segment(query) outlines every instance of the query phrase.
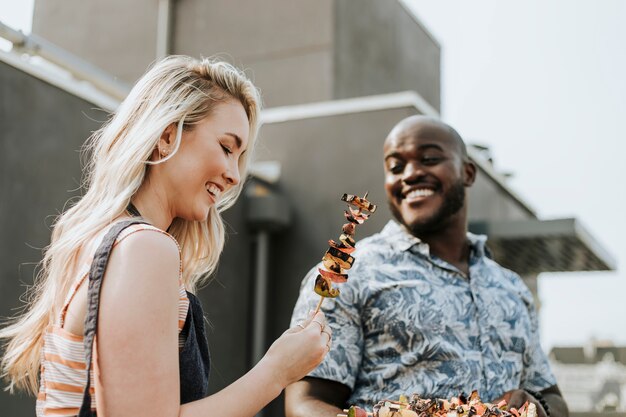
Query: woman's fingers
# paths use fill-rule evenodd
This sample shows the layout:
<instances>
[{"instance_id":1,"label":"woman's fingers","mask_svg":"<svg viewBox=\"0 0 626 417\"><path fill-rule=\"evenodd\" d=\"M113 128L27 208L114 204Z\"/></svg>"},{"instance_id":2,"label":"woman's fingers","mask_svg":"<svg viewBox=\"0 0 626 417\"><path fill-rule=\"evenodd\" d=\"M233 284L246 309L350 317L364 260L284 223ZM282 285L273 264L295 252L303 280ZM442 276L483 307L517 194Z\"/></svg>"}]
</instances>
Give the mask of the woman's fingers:
<instances>
[{"instance_id":1,"label":"woman's fingers","mask_svg":"<svg viewBox=\"0 0 626 417\"><path fill-rule=\"evenodd\" d=\"M314 328L321 333L325 329L327 328L327 323L324 314L321 312L319 312L314 315L309 316L306 320L298 323L294 326L287 330L285 333L296 333L305 330L309 328Z\"/></svg>"},{"instance_id":2,"label":"woman's fingers","mask_svg":"<svg viewBox=\"0 0 626 417\"><path fill-rule=\"evenodd\" d=\"M332 329L328 325L324 313L318 312L317 314L312 314L304 321L298 323L286 331L285 333L313 332L319 336L310 335L309 337L314 337L312 341L316 339L319 340L320 345L325 347L326 352L330 351L332 339Z\"/></svg>"},{"instance_id":3,"label":"woman's fingers","mask_svg":"<svg viewBox=\"0 0 626 417\"><path fill-rule=\"evenodd\" d=\"M309 324L309 326L315 327L315 330L320 330L320 340L324 347L325 346L327 352L329 352L331 348L332 333L332 329L327 324L325 316L322 312L318 312L315 316L313 316Z\"/></svg>"},{"instance_id":4,"label":"woman's fingers","mask_svg":"<svg viewBox=\"0 0 626 417\"><path fill-rule=\"evenodd\" d=\"M321 311L315 314L311 311L308 317L304 320L296 324L295 329L296 331L303 330L307 328L312 325L317 326L319 332L326 327L326 322L325 315Z\"/></svg>"},{"instance_id":5,"label":"woman's fingers","mask_svg":"<svg viewBox=\"0 0 626 417\"><path fill-rule=\"evenodd\" d=\"M330 351L331 346L332 334L332 329L328 325L324 313L320 312L310 316L307 322L299 323L296 328L298 330L305 330L314 332L319 334L319 343L324 346L327 352Z\"/></svg>"},{"instance_id":6,"label":"woman's fingers","mask_svg":"<svg viewBox=\"0 0 626 417\"><path fill-rule=\"evenodd\" d=\"M287 381L292 382L301 379L322 362L327 353L331 350L332 329L327 324L326 317L320 312L309 317L308 322L305 321L298 323L286 331L284 335L275 342L268 352L268 355L272 357L279 357L284 366ZM291 358L288 362L284 358Z\"/></svg>"},{"instance_id":7,"label":"woman's fingers","mask_svg":"<svg viewBox=\"0 0 626 417\"><path fill-rule=\"evenodd\" d=\"M314 318L315 319L311 320L310 325L312 325L314 323L319 326L320 333L324 331L325 325L324 323Z\"/></svg>"},{"instance_id":8,"label":"woman's fingers","mask_svg":"<svg viewBox=\"0 0 626 417\"><path fill-rule=\"evenodd\" d=\"M319 327L320 332L322 332L326 326L326 319L324 314L320 311L321 312L317 312L313 317L312 315L311 319L309 323L309 326L314 325Z\"/></svg>"},{"instance_id":9,"label":"woman's fingers","mask_svg":"<svg viewBox=\"0 0 626 417\"><path fill-rule=\"evenodd\" d=\"M329 326L326 326L322 331L322 335L325 336L327 336L327 339L325 339L325 342L328 343L332 340L332 331Z\"/></svg>"},{"instance_id":10,"label":"woman's fingers","mask_svg":"<svg viewBox=\"0 0 626 417\"><path fill-rule=\"evenodd\" d=\"M329 352L331 348L332 336L332 331L329 326L326 326L322 331L322 336L327 336L327 339L325 339L325 344L327 351L328 352Z\"/></svg>"}]
</instances>

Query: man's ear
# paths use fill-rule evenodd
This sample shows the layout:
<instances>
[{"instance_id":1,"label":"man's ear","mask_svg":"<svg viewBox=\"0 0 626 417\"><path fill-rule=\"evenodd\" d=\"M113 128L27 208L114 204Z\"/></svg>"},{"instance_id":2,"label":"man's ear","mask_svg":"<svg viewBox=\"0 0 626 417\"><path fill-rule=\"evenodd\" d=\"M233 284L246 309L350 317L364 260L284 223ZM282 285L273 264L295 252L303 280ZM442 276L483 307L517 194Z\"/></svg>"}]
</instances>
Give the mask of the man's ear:
<instances>
[{"instance_id":1,"label":"man's ear","mask_svg":"<svg viewBox=\"0 0 626 417\"><path fill-rule=\"evenodd\" d=\"M468 161L464 163L463 169L464 173L464 183L465 187L470 187L475 182L477 171L476 165L472 162Z\"/></svg>"}]
</instances>

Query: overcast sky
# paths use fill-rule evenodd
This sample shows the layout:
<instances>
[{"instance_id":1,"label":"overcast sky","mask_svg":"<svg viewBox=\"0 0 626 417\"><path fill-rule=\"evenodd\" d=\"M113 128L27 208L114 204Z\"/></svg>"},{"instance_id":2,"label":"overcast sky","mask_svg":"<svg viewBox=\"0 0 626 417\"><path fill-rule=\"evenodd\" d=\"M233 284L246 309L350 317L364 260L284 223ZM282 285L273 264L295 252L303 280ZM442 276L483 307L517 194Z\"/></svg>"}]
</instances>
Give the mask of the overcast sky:
<instances>
[{"instance_id":1,"label":"overcast sky","mask_svg":"<svg viewBox=\"0 0 626 417\"><path fill-rule=\"evenodd\" d=\"M515 173L509 184L544 218L577 217L616 260L620 268L617 272L589 273L543 274L539 280L539 291L542 302L541 321L543 346L583 344L591 338L609 339L626 346L626 275L621 268L626 264L626 221L623 214L626 203L626 188L623 183L626 149L626 0L527 0L523 2L496 0L406 0L442 46L442 117L457 129L468 141L491 146L497 169ZM0 21L27 32L31 30L32 0L0 0Z\"/></svg>"}]
</instances>

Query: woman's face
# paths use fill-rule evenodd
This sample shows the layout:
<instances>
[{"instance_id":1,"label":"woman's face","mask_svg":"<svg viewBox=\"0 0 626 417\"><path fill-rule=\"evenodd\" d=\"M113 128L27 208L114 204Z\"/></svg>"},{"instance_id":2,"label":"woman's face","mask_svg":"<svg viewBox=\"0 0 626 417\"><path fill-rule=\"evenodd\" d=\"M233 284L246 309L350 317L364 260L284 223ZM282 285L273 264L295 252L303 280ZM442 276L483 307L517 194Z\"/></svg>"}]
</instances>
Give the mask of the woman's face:
<instances>
[{"instance_id":1,"label":"woman's face","mask_svg":"<svg viewBox=\"0 0 626 417\"><path fill-rule=\"evenodd\" d=\"M191 130L183 132L179 150L168 160L153 167L161 171L158 175L163 182L172 216L195 221L207 220L210 208L218 202L224 193L240 182L239 161L242 155L247 150L249 135L249 122L245 111L240 101L230 100L217 105L211 113ZM159 145L159 149L173 149L176 128L172 125L170 135L164 134Z\"/></svg>"}]
</instances>

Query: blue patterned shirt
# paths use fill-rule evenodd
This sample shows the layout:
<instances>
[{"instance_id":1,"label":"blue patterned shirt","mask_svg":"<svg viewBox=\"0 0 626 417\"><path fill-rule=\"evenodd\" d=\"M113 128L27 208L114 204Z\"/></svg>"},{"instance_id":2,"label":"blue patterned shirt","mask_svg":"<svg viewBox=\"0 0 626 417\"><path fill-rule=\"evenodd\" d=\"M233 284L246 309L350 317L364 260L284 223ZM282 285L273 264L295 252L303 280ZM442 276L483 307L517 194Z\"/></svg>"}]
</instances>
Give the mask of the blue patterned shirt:
<instances>
[{"instance_id":1,"label":"blue patterned shirt","mask_svg":"<svg viewBox=\"0 0 626 417\"><path fill-rule=\"evenodd\" d=\"M428 245L410 234L396 222L390 221L381 232L360 241L354 254L355 261L346 284L333 284L342 291L338 298L325 300L322 308L333 331L332 348L324 362L309 375L346 384L353 391L349 403L368 408L381 399L416 393L426 397L446 398L477 390L484 401L491 401L510 389L524 388L540 391L556 383L539 341L538 322L532 295L518 275L502 267L485 255L485 237L468 234L471 250L469 265L469 279L454 266L430 254ZM308 311L314 308L320 297L312 291L319 264L304 278L292 319L292 325L304 319Z\"/></svg>"}]
</instances>

